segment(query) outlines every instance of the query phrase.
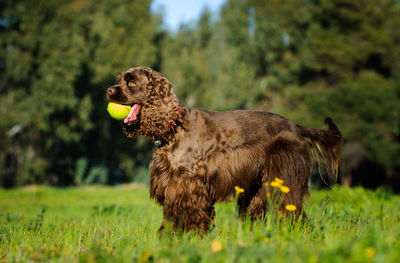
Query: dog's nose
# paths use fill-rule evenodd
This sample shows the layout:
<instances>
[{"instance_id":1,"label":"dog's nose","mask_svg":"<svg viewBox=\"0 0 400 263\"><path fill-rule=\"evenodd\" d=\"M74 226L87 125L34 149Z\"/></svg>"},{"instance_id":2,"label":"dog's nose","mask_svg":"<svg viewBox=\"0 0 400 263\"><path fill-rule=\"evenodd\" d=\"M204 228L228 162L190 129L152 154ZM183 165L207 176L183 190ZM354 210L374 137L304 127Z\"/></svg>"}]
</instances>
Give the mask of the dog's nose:
<instances>
[{"instance_id":1,"label":"dog's nose","mask_svg":"<svg viewBox=\"0 0 400 263\"><path fill-rule=\"evenodd\" d=\"M114 87L110 87L107 89L107 93L109 96L115 94L116 92L116 88Z\"/></svg>"}]
</instances>

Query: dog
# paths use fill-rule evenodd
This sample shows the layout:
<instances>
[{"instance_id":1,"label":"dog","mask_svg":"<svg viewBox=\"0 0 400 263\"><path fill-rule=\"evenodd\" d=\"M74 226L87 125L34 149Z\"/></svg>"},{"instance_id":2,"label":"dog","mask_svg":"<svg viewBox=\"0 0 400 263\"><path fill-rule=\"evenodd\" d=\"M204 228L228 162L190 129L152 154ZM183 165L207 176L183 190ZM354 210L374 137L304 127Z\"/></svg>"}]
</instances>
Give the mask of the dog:
<instances>
[{"instance_id":1,"label":"dog","mask_svg":"<svg viewBox=\"0 0 400 263\"><path fill-rule=\"evenodd\" d=\"M309 193L308 181L311 168L315 163L326 169L330 178L336 181L341 143L341 133L330 118L325 119L327 130L317 130L300 126L277 114L260 111L242 110L218 112L182 107L167 78L160 73L147 67L135 67L117 75L117 84L106 89L106 97L109 101L132 106L132 110L123 122L122 128L125 135L130 138L141 135L158 145L150 164L150 196L163 207L163 219L160 230L164 228L165 224L170 223L177 229L205 232L209 229L215 216L214 203L227 201L235 196L235 185L245 191L239 195L237 200L240 218L263 219L268 211L268 200L265 184L279 178L291 189L283 198L280 208L283 213L289 213L284 209L287 204L294 205L297 218L302 213L304 218L303 200Z\"/></svg>"}]
</instances>

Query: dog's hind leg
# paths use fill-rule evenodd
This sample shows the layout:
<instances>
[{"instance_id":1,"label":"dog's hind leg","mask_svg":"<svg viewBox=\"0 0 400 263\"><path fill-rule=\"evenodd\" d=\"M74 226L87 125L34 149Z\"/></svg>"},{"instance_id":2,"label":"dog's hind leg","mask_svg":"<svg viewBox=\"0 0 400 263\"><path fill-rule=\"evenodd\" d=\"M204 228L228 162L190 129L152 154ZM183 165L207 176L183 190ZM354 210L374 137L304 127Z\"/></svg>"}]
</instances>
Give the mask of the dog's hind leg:
<instances>
[{"instance_id":1,"label":"dog's hind leg","mask_svg":"<svg viewBox=\"0 0 400 263\"><path fill-rule=\"evenodd\" d=\"M296 208L295 213L297 217L303 213L303 219L305 216L303 209L303 198L309 194L308 189L308 179L311 167L311 161L309 152L305 143L295 138L286 136L277 136L268 146L266 150L267 156L264 170L261 176L260 180L262 184L256 195L251 200L248 207L248 213L252 220L265 217L265 214L268 209L268 198L273 198L274 188L270 183L278 178L283 180L283 185L287 186L290 190L286 193L280 189L279 185L275 187L275 192L278 197L274 199L277 203L271 205L280 205L279 209L282 213L287 214L291 213L286 209L286 205L292 205ZM267 193L265 184L267 181L269 184Z\"/></svg>"}]
</instances>

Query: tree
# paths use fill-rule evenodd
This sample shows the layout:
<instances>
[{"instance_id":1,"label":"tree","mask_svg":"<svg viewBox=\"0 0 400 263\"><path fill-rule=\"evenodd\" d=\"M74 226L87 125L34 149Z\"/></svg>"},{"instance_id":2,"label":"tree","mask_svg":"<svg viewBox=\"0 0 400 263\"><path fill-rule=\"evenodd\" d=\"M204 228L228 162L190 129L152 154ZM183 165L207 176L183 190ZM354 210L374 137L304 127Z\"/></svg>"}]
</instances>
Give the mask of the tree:
<instances>
[{"instance_id":1,"label":"tree","mask_svg":"<svg viewBox=\"0 0 400 263\"><path fill-rule=\"evenodd\" d=\"M398 123L399 119L400 105L398 83L395 79L399 68L400 43L399 32L394 32L394 25L399 25L400 8L399 3L391 0L381 1L352 1L342 0L328 1L323 0L313 3L312 10L313 18L308 30L309 44L301 51L304 56L303 65L299 77L304 83L298 88L292 89L304 99L312 118L320 119L326 116L332 116L341 129L344 137L344 149L353 150L347 146L359 142L366 151L356 151L363 156L358 160L367 160L385 168L387 180L393 180L394 171L400 167L397 156L400 152ZM343 169L343 175L349 177L347 170ZM383 175L370 175L376 177Z\"/></svg>"},{"instance_id":2,"label":"tree","mask_svg":"<svg viewBox=\"0 0 400 263\"><path fill-rule=\"evenodd\" d=\"M74 183L77 166L86 164L84 176L90 175L100 182L111 182L115 169L132 176L131 169L137 161L126 161L128 155L141 156L125 146L127 141L109 135L111 131L117 134L117 124L106 118L104 93L107 86L113 83L115 75L119 72L135 65L142 64L152 65L155 59L154 54L153 36L156 26L155 20L149 12L149 1L94 1L90 0L80 1L48 0L44 1L9 1L2 8L3 21L12 18L13 22L5 26L1 33L1 44L4 48L0 58L4 65L1 82L0 112L9 117L0 122L1 148L2 182L7 182L7 186L31 183L46 183L69 184ZM125 167L118 164L117 159L125 159Z\"/></svg>"}]
</instances>

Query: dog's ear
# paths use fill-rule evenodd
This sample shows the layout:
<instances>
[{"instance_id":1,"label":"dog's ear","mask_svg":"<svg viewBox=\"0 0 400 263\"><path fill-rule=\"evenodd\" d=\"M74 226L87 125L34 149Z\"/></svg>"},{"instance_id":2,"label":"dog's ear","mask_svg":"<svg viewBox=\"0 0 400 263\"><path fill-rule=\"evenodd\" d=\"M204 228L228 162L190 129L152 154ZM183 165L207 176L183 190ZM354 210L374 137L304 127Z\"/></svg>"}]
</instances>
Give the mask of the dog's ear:
<instances>
[{"instance_id":1,"label":"dog's ear","mask_svg":"<svg viewBox=\"0 0 400 263\"><path fill-rule=\"evenodd\" d=\"M180 119L181 115L181 110L179 101L173 90L170 82L160 73L149 68L143 68L143 70L146 75L148 81L147 88L146 100L141 112L141 124L145 134L150 140L161 139L166 139L167 134L170 133L171 122L174 122Z\"/></svg>"},{"instance_id":2,"label":"dog's ear","mask_svg":"<svg viewBox=\"0 0 400 263\"><path fill-rule=\"evenodd\" d=\"M161 103L171 109L174 108L179 109L180 105L179 101L174 92L171 84L167 78L160 73L150 68L144 67L143 70L146 76L148 81L146 101L150 104L155 104Z\"/></svg>"},{"instance_id":3,"label":"dog's ear","mask_svg":"<svg viewBox=\"0 0 400 263\"><path fill-rule=\"evenodd\" d=\"M147 90L148 92L147 96L149 104L150 103L155 102L159 99L164 99L169 96L174 95L172 90L172 86L171 84L166 77L165 77L160 73L150 68L144 67L143 70L147 78L148 82L148 86ZM171 96L176 98L171 98L177 100L176 96Z\"/></svg>"}]
</instances>

